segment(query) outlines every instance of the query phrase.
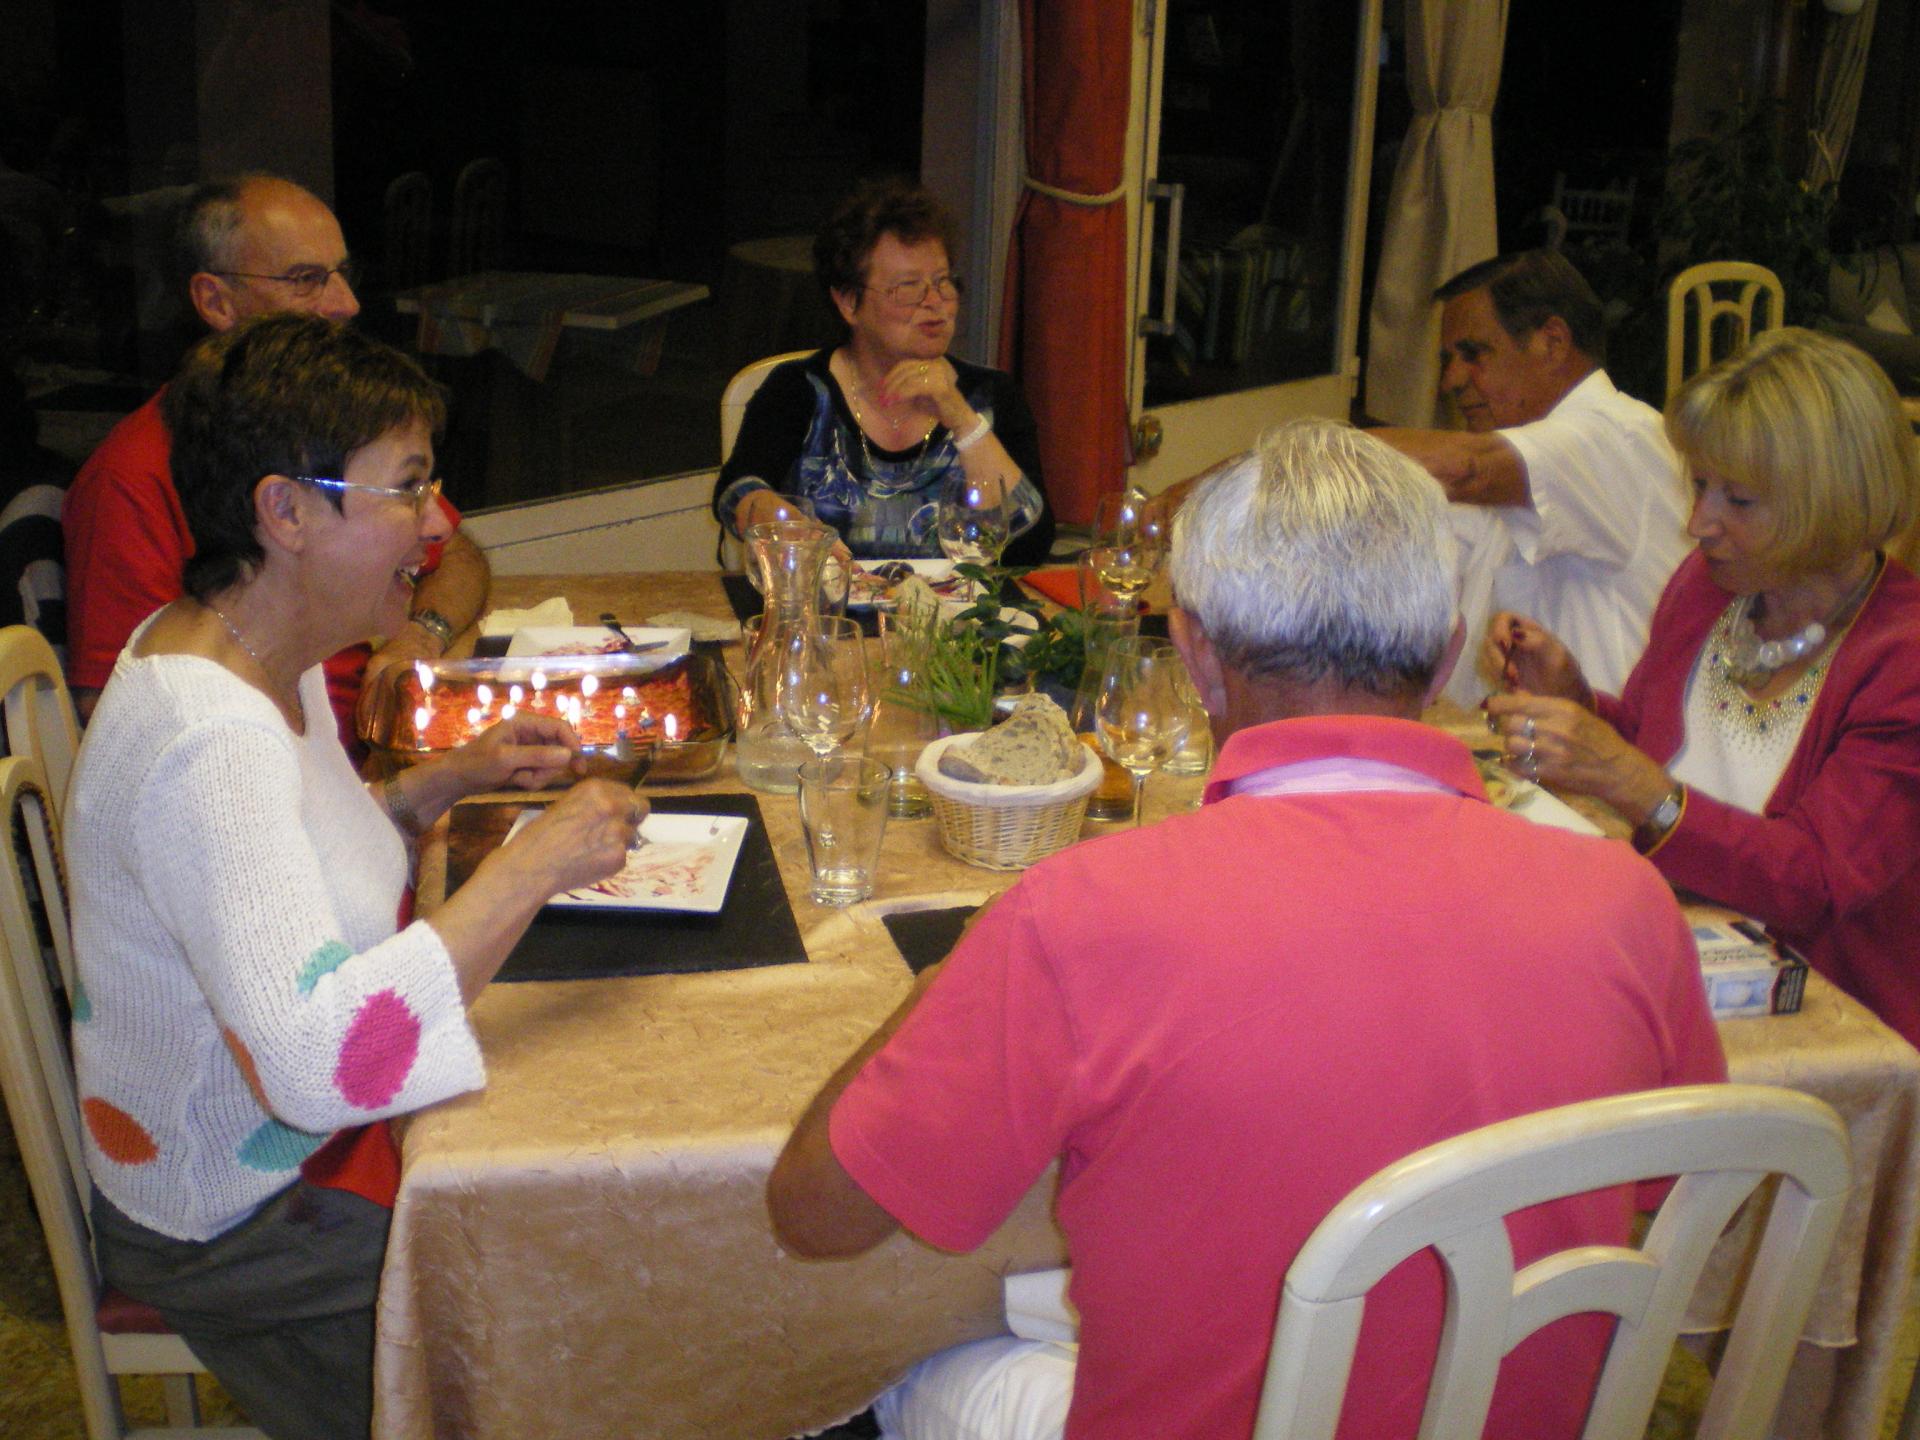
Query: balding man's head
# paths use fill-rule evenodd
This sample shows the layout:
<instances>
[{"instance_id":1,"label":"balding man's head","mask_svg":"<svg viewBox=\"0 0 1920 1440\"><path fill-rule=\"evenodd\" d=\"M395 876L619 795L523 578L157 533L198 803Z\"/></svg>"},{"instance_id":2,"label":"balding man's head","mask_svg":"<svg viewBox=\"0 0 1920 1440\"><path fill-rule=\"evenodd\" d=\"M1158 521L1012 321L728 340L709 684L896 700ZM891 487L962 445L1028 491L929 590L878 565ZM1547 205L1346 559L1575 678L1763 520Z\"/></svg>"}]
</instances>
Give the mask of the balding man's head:
<instances>
[{"instance_id":1,"label":"balding man's head","mask_svg":"<svg viewBox=\"0 0 1920 1440\"><path fill-rule=\"evenodd\" d=\"M180 225L180 247L190 275L187 288L194 307L207 327L221 332L254 315L288 311L312 313L337 322L350 319L360 310L348 274L348 252L339 224L326 205L305 189L279 177L255 173L202 185L188 201Z\"/></svg>"}]
</instances>

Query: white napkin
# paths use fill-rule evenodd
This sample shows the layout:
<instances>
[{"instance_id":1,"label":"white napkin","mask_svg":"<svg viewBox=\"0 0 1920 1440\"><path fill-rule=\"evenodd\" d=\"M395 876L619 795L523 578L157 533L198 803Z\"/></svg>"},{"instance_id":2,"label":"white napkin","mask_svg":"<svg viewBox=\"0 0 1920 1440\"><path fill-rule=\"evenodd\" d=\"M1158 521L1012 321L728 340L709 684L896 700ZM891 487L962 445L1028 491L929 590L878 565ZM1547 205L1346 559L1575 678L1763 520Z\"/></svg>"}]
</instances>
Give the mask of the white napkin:
<instances>
[{"instance_id":1,"label":"white napkin","mask_svg":"<svg viewBox=\"0 0 1920 1440\"><path fill-rule=\"evenodd\" d=\"M1066 1293L1071 1270L1063 1268L1003 1276L1003 1301L1008 1329L1018 1338L1066 1344L1078 1343L1078 1318Z\"/></svg>"},{"instance_id":2,"label":"white napkin","mask_svg":"<svg viewBox=\"0 0 1920 1440\"><path fill-rule=\"evenodd\" d=\"M572 626L574 622L572 611L564 597L554 596L532 607L520 609L497 609L486 615L481 624L481 633L488 636L511 634L522 628L532 626Z\"/></svg>"}]
</instances>

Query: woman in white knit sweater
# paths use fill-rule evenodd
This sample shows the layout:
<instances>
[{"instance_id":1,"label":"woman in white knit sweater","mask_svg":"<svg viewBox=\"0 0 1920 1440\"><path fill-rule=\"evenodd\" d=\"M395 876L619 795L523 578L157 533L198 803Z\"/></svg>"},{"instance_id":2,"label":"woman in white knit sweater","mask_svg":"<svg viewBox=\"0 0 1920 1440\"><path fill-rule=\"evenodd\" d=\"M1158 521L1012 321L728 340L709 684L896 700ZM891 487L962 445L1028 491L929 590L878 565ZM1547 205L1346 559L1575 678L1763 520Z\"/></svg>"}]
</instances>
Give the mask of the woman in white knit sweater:
<instances>
[{"instance_id":1,"label":"woman in white knit sweater","mask_svg":"<svg viewBox=\"0 0 1920 1440\"><path fill-rule=\"evenodd\" d=\"M355 777L331 720L320 662L343 647L404 624L412 576L445 527L432 474L432 437L444 417L437 390L404 355L312 316L276 315L209 338L190 355L164 398L176 488L195 544L182 599L150 616L123 650L87 732L69 798L67 840L79 977L73 1032L102 1269L109 1282L156 1307L273 1437L366 1435L370 1409L373 1310L395 1167L380 1121L482 1086L486 1077L466 1011L547 898L618 870L645 807L625 787L582 781L492 857L429 921L407 922L410 835L472 792L549 784L577 765L578 738L560 721L518 716L451 755L370 790Z\"/></svg>"}]
</instances>

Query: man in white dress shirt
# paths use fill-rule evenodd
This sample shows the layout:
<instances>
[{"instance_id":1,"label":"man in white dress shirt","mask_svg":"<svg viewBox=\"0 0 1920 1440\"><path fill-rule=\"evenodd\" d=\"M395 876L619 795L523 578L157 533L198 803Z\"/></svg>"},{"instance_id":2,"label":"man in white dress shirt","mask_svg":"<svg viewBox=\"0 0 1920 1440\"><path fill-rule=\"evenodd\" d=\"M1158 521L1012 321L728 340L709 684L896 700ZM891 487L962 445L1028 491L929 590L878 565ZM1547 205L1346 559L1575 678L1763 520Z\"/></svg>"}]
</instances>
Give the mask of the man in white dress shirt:
<instances>
[{"instance_id":1,"label":"man in white dress shirt","mask_svg":"<svg viewBox=\"0 0 1920 1440\"><path fill-rule=\"evenodd\" d=\"M1472 664L1490 616L1501 609L1527 614L1563 638L1596 688L1617 694L1645 645L1650 617L1664 585L1685 553L1688 500L1678 457L1665 437L1660 412L1616 389L1604 371L1605 331L1601 304L1577 270L1557 252L1534 250L1502 256L1464 270L1434 292L1442 304L1442 389L1455 400L1468 427L1465 431L1383 428L1372 433L1422 464L1448 492L1460 542L1460 604L1469 642L1445 692L1464 705L1476 705L1495 681Z\"/></svg>"}]
</instances>

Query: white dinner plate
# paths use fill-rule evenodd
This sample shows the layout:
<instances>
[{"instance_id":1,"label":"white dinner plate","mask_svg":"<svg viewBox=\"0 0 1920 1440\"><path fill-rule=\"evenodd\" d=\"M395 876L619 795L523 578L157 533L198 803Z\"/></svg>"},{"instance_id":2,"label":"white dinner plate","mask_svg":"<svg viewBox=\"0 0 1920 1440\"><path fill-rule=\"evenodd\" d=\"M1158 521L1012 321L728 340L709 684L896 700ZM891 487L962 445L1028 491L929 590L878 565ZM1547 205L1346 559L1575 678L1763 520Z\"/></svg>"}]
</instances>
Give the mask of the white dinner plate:
<instances>
[{"instance_id":1,"label":"white dinner plate","mask_svg":"<svg viewBox=\"0 0 1920 1440\"><path fill-rule=\"evenodd\" d=\"M541 626L525 627L515 631L506 651L508 656L570 656L626 653L629 643L607 627L603 626ZM662 628L626 626L625 630L634 647L649 647L640 652L663 660L686 651L692 641L688 628Z\"/></svg>"},{"instance_id":2,"label":"white dinner plate","mask_svg":"<svg viewBox=\"0 0 1920 1440\"><path fill-rule=\"evenodd\" d=\"M550 906L581 909L650 910L718 913L723 906L749 822L743 817L653 812L642 823L639 834L645 843L630 853L622 871L593 886L563 892L548 902ZM509 840L538 814L538 810L524 810L507 836Z\"/></svg>"}]
</instances>

